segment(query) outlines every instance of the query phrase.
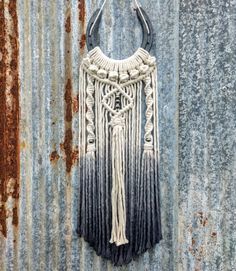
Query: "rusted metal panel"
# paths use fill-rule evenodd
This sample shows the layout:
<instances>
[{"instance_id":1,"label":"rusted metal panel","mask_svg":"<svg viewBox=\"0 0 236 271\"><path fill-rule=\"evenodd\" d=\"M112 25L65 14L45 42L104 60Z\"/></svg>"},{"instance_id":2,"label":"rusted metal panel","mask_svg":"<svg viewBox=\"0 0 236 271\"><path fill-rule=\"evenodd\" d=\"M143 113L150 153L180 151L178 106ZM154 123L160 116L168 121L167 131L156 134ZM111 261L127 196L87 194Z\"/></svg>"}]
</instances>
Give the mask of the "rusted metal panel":
<instances>
[{"instance_id":1,"label":"rusted metal panel","mask_svg":"<svg viewBox=\"0 0 236 271\"><path fill-rule=\"evenodd\" d=\"M179 122L179 210L178 218L179 222L179 231L178 238L179 248L178 269L183 270L235 270L236 266L235 211L236 203L235 199L236 153L236 142L235 79L236 71L235 67L236 59L235 41L236 33L236 19L235 15L236 1L181 1L180 6L180 92L179 107L180 111Z\"/></svg>"},{"instance_id":2,"label":"rusted metal panel","mask_svg":"<svg viewBox=\"0 0 236 271\"><path fill-rule=\"evenodd\" d=\"M58 0L52 1L0 0L0 182L0 270L102 270L106 271L125 270L160 270L164 271L179 270L235 270L236 263L235 216L235 192L236 158L235 153L236 115L235 106L236 50L234 44L236 33L236 0L193 1L161 0L141 1L153 24L156 33L152 54L156 56L158 63L159 128L160 137L160 179L163 239L158 245L125 267L115 268L108 262L97 256L89 245L76 235L78 191L78 122L79 64L86 52L86 22L101 3L94 0ZM110 57L120 59L131 55L141 43L141 30L131 1L107 1L99 31L102 50Z\"/></svg>"},{"instance_id":3,"label":"rusted metal panel","mask_svg":"<svg viewBox=\"0 0 236 271\"><path fill-rule=\"evenodd\" d=\"M86 52L85 39L86 22L99 4L94 1L58 1L19 1L18 5L19 19L20 41L21 107L21 138L25 147L21 149L21 171L20 224L18 264L20 270L119 270L96 255L90 247L82 239L78 239L76 232L78 191L78 170L77 166L78 148L78 120L79 64ZM152 20L156 30L156 40L152 53L157 56L159 64L160 101L161 113L165 105L166 112L161 114L161 124L166 133L161 135L163 143L162 151L164 159L161 165L161 181L163 200L162 204L163 208L164 240L154 249L143 255L136 261L120 270L173 270L172 226L173 214L173 197L175 177L177 173L176 157L177 153L177 130L175 130L177 113L177 87L176 83L177 59L177 30L174 26L178 16L177 2L172 1L160 2L151 1L156 10L148 8L149 2L143 3ZM141 30L132 4L125 1L114 1L106 5L100 31L101 47L110 56L116 58L125 58L135 51L141 42Z\"/></svg>"},{"instance_id":4,"label":"rusted metal panel","mask_svg":"<svg viewBox=\"0 0 236 271\"><path fill-rule=\"evenodd\" d=\"M19 75L18 54L19 56L18 43L18 21L16 1L0 1L0 256L0 265L3 270L8 267L15 268L16 264L18 225L18 201L19 195L18 191L19 183L19 125L19 81L18 79Z\"/></svg>"}]
</instances>

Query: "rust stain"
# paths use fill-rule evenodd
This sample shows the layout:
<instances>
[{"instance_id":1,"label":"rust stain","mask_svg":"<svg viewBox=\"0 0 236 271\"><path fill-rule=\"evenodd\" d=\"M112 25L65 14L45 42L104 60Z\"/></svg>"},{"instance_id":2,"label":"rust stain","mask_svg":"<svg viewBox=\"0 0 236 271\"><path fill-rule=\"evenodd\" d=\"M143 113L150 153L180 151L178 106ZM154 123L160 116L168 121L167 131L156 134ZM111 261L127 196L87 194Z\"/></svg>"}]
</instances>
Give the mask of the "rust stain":
<instances>
[{"instance_id":1,"label":"rust stain","mask_svg":"<svg viewBox=\"0 0 236 271\"><path fill-rule=\"evenodd\" d=\"M80 49L83 49L85 47L86 41L86 35L84 34L82 34L80 40Z\"/></svg>"},{"instance_id":2,"label":"rust stain","mask_svg":"<svg viewBox=\"0 0 236 271\"><path fill-rule=\"evenodd\" d=\"M66 131L64 142L61 144L60 145L60 146L63 151L65 155L66 167L66 172L69 173L70 173L73 165L77 162L79 153L77 145L74 150L72 147L73 136L72 129L68 128Z\"/></svg>"},{"instance_id":3,"label":"rust stain","mask_svg":"<svg viewBox=\"0 0 236 271\"><path fill-rule=\"evenodd\" d=\"M78 6L79 10L79 19L81 22L82 26L86 25L85 24L86 13L85 0L79 0Z\"/></svg>"},{"instance_id":4,"label":"rust stain","mask_svg":"<svg viewBox=\"0 0 236 271\"><path fill-rule=\"evenodd\" d=\"M86 41L86 36L85 31L86 33L85 27L86 15L86 11L85 0L80 0L78 1L79 15L79 19L81 27L81 35L79 43L81 52L82 55L83 53L83 51L85 47Z\"/></svg>"},{"instance_id":5,"label":"rust stain","mask_svg":"<svg viewBox=\"0 0 236 271\"><path fill-rule=\"evenodd\" d=\"M5 206L3 205L1 206L0 207L0 231L5 238L7 235L6 220L6 213Z\"/></svg>"},{"instance_id":6,"label":"rust stain","mask_svg":"<svg viewBox=\"0 0 236 271\"><path fill-rule=\"evenodd\" d=\"M50 154L50 160L51 162L55 162L56 163L60 157L56 150L54 151Z\"/></svg>"},{"instance_id":7,"label":"rust stain","mask_svg":"<svg viewBox=\"0 0 236 271\"><path fill-rule=\"evenodd\" d=\"M6 123L5 119L6 105L6 101L5 92L1 90L5 90L6 86L6 71L7 69L5 61L7 57L7 51L5 48L5 40L6 32L5 28L4 7L4 3L2 0L0 3L0 23L1 27L0 38L0 50L1 54L0 69L0 90L1 88L0 95L0 152L1 150L0 157L0 187L1 195L0 193L1 200L5 201L5 194L4 189L5 185L4 185L6 177L4 176L6 175L5 168L5 158L4 154L5 136Z\"/></svg>"},{"instance_id":8,"label":"rust stain","mask_svg":"<svg viewBox=\"0 0 236 271\"><path fill-rule=\"evenodd\" d=\"M71 27L71 12L68 4L65 26L65 55L66 56L65 61L65 83L66 81L65 88L64 96L65 106L65 134L63 143L59 144L61 148L64 153L64 157L66 165L66 172L69 173L71 172L71 169L77 159L78 155L78 148L73 149L73 139L72 122L73 114L78 108L77 102L78 98L73 97L72 75L71 66L71 35L70 31ZM50 156L52 158L55 156L57 159L57 152Z\"/></svg>"},{"instance_id":9,"label":"rust stain","mask_svg":"<svg viewBox=\"0 0 236 271\"><path fill-rule=\"evenodd\" d=\"M197 215L199 218L200 225L201 223L203 227L204 225L204 227L207 226L208 222L208 219L205 215L204 217L203 211L202 213L201 211L197 213Z\"/></svg>"},{"instance_id":10,"label":"rust stain","mask_svg":"<svg viewBox=\"0 0 236 271\"><path fill-rule=\"evenodd\" d=\"M64 151L65 155L66 165L66 170L68 174L70 172L73 165L77 160L78 158L78 147L76 147L74 151L72 146L73 142L72 121L73 114L72 114L75 109L76 112L78 106L76 101L78 101L78 98L72 100L72 86L71 79L68 79L65 88L65 92L64 96L65 102L65 117L66 123L65 127L66 129L64 141L61 145L61 149Z\"/></svg>"},{"instance_id":11,"label":"rust stain","mask_svg":"<svg viewBox=\"0 0 236 271\"><path fill-rule=\"evenodd\" d=\"M208 219L206 218L205 218L202 223L203 226L205 227L208 223Z\"/></svg>"},{"instance_id":12,"label":"rust stain","mask_svg":"<svg viewBox=\"0 0 236 271\"><path fill-rule=\"evenodd\" d=\"M17 208L18 207L14 207L13 210L13 222L11 222L15 225L18 225L18 220L17 215L18 217L17 211L18 213Z\"/></svg>"},{"instance_id":13,"label":"rust stain","mask_svg":"<svg viewBox=\"0 0 236 271\"><path fill-rule=\"evenodd\" d=\"M65 27L67 33L70 33L71 31L71 18L69 15L66 20Z\"/></svg>"},{"instance_id":14,"label":"rust stain","mask_svg":"<svg viewBox=\"0 0 236 271\"><path fill-rule=\"evenodd\" d=\"M78 146L76 146L72 153L72 164L75 164L77 162L79 153L78 148Z\"/></svg>"},{"instance_id":15,"label":"rust stain","mask_svg":"<svg viewBox=\"0 0 236 271\"><path fill-rule=\"evenodd\" d=\"M190 245L188 248L188 250L195 260L195 269L193 270L201 270L202 261L204 258L209 248L213 246L213 242L217 241L216 240L217 233L214 231L210 231L210 235L212 239L209 241L205 242L205 238L207 238L206 233L211 225L208 214L202 211L197 211L199 212L194 213L194 218L190 227L189 226L189 230L192 236ZM204 235L204 238L202 238L202 235Z\"/></svg>"},{"instance_id":16,"label":"rust stain","mask_svg":"<svg viewBox=\"0 0 236 271\"><path fill-rule=\"evenodd\" d=\"M10 14L13 20L12 19L15 35L16 33L16 37L18 37L18 27L17 12L17 0L12 0L10 1L9 2L9 6L8 4L9 12Z\"/></svg>"},{"instance_id":17,"label":"rust stain","mask_svg":"<svg viewBox=\"0 0 236 271\"><path fill-rule=\"evenodd\" d=\"M72 120L72 86L71 79L68 79L65 87L65 92L64 97L66 104L66 113L65 118L67 122L71 122Z\"/></svg>"},{"instance_id":18,"label":"rust stain","mask_svg":"<svg viewBox=\"0 0 236 271\"><path fill-rule=\"evenodd\" d=\"M77 113L79 110L79 97L77 94L77 96L73 98L73 113Z\"/></svg>"},{"instance_id":19,"label":"rust stain","mask_svg":"<svg viewBox=\"0 0 236 271\"><path fill-rule=\"evenodd\" d=\"M211 235L212 238L216 238L217 236L217 232L212 232Z\"/></svg>"},{"instance_id":20,"label":"rust stain","mask_svg":"<svg viewBox=\"0 0 236 271\"><path fill-rule=\"evenodd\" d=\"M68 174L71 170L73 164L72 157L72 140L73 138L72 133L72 129L70 128L69 127L66 131L64 142L62 146L63 149L65 153L66 159L66 170Z\"/></svg>"},{"instance_id":21,"label":"rust stain","mask_svg":"<svg viewBox=\"0 0 236 271\"><path fill-rule=\"evenodd\" d=\"M0 76L0 90L1 88L0 97L0 230L6 237L7 230L6 225L7 213L10 213L12 217L12 222L16 227L18 224L18 216L17 207L19 195L19 113L19 99L18 54L19 56L18 47L18 31L17 8L16 0L11 0L8 5L2 1L0 1ZM6 210L6 203L9 197L11 197L15 199L13 210ZM5 17L5 11L9 11L10 17Z\"/></svg>"},{"instance_id":22,"label":"rust stain","mask_svg":"<svg viewBox=\"0 0 236 271\"><path fill-rule=\"evenodd\" d=\"M6 238L6 212L4 202L6 201L5 186L6 175L5 164L5 157L4 153L5 147L5 141L6 137L5 133L6 125L5 117L6 107L6 99L4 91L3 91L6 87L6 67L5 60L7 56L7 52L5 48L5 40L6 32L5 28L4 9L4 2L0 0L0 27L1 25L0 32L0 52L1 56L0 63L0 115L0 230Z\"/></svg>"},{"instance_id":23,"label":"rust stain","mask_svg":"<svg viewBox=\"0 0 236 271\"><path fill-rule=\"evenodd\" d=\"M71 68L71 35L70 31L67 31L71 28L70 23L71 19L71 12L69 4L68 3L66 21L65 25L70 26L65 28L66 33L65 36L65 57L66 55L65 62L65 80L66 80L64 96L65 104L65 132L64 141L61 145L61 149L64 151L66 164L66 173L70 173L72 166L72 143L73 139L72 126L72 86L71 73L72 75Z\"/></svg>"},{"instance_id":24,"label":"rust stain","mask_svg":"<svg viewBox=\"0 0 236 271\"><path fill-rule=\"evenodd\" d=\"M197 246L189 247L189 251L192 255L193 256L194 256L196 260L200 262L201 260L204 256L205 250L204 252L204 247L205 246L201 245L197 247L195 247Z\"/></svg>"}]
</instances>

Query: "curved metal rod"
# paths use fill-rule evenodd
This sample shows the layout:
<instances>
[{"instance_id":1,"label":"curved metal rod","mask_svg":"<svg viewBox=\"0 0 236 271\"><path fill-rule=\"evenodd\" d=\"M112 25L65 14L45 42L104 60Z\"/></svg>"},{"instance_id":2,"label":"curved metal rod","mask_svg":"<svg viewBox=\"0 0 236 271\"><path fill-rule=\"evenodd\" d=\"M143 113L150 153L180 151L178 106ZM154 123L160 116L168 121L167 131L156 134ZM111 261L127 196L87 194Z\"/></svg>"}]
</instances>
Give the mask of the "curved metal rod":
<instances>
[{"instance_id":1,"label":"curved metal rod","mask_svg":"<svg viewBox=\"0 0 236 271\"><path fill-rule=\"evenodd\" d=\"M104 1L99 11L94 20L93 26L92 24L90 31L89 32L90 36L94 28L94 25L97 23L98 19L102 12L104 7L107 0L104 0Z\"/></svg>"},{"instance_id":2,"label":"curved metal rod","mask_svg":"<svg viewBox=\"0 0 236 271\"><path fill-rule=\"evenodd\" d=\"M135 0L135 5L136 3L137 8L139 11L143 20L147 30L148 34L150 33L150 30L146 21L144 15L142 11L141 6L138 2L139 1Z\"/></svg>"},{"instance_id":3,"label":"curved metal rod","mask_svg":"<svg viewBox=\"0 0 236 271\"><path fill-rule=\"evenodd\" d=\"M152 25L150 20L148 16L144 10L140 7L139 9L136 9L138 20L139 18L140 23L142 28L143 36L141 47L145 49L146 51L150 51L151 48L153 43L153 37L154 33ZM149 31L148 33L147 29L148 27ZM147 28L146 26L147 24Z\"/></svg>"},{"instance_id":4,"label":"curved metal rod","mask_svg":"<svg viewBox=\"0 0 236 271\"><path fill-rule=\"evenodd\" d=\"M86 32L86 41L88 50L90 50L97 46L99 40L98 35L98 29L101 19L102 11L104 7L107 0L104 0L104 1L100 9L97 9L92 16L89 21ZM137 0L135 0L136 8L136 12L139 20L142 27L143 34L143 38L141 47L149 51L151 48L153 40L153 30L151 22L148 16L144 10L141 7Z\"/></svg>"}]
</instances>

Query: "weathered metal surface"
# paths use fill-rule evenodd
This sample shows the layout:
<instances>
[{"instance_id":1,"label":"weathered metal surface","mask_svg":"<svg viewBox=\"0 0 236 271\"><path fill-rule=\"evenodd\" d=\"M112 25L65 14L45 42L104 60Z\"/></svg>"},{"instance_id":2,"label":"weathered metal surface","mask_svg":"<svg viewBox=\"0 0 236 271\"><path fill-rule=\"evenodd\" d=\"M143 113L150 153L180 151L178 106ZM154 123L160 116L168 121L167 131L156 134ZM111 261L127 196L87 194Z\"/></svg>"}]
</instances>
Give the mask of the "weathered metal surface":
<instances>
[{"instance_id":1,"label":"weathered metal surface","mask_svg":"<svg viewBox=\"0 0 236 271\"><path fill-rule=\"evenodd\" d=\"M19 195L18 191L19 181L19 107L19 92L18 69L18 22L16 1L0 1L0 256L0 269L3 270L16 267L16 262L18 226L18 199Z\"/></svg>"},{"instance_id":2,"label":"weathered metal surface","mask_svg":"<svg viewBox=\"0 0 236 271\"><path fill-rule=\"evenodd\" d=\"M153 270L173 270L173 240L172 235L174 192L177 170L177 121L177 39L178 33L174 23L178 17L178 5L173 1L160 2L152 1L153 9L149 9L147 1L143 3L156 29L156 42L153 48L153 52L157 57L159 63L161 138L162 142L161 181L162 191L163 223L164 239L159 246L140 257L138 260L123 268L113 268L111 264L97 256L91 248L82 239L78 239L76 231L78 190L79 186L78 177L77 158L78 122L79 64L86 52L85 37L86 23L94 10L101 4L96 1L18 1L20 40L21 108L21 140L25 142L25 148L21 148L21 179L19 252L18 263L20 270ZM127 1L108 1L104 11L100 31L101 47L108 55L114 58L123 58L132 54L141 43L141 29L131 2Z\"/></svg>"},{"instance_id":3,"label":"weathered metal surface","mask_svg":"<svg viewBox=\"0 0 236 271\"><path fill-rule=\"evenodd\" d=\"M236 56L235 42L236 34L236 1L217 1L182 1L180 5L180 57L179 61L180 65L179 122L179 184L178 189L179 193L178 202L178 247L179 251L178 266L179 270L236 270L236 226L235 219L236 203L235 199L236 187L236 114L235 106L236 102L235 94Z\"/></svg>"},{"instance_id":4,"label":"weathered metal surface","mask_svg":"<svg viewBox=\"0 0 236 271\"><path fill-rule=\"evenodd\" d=\"M236 50L234 44L236 33L236 0L213 0L209 1L193 0L162 0L141 1L150 18L156 32L152 53L157 57L158 69L160 144L160 176L163 240L155 247L127 266L116 268L96 255L87 243L77 237L76 231L78 190L78 120L79 64L86 52L85 37L86 23L93 12L101 3L94 0L69 0L41 1L18 0L17 5L15 0L1 0L0 6L0 182L0 270L102 270L106 271L125 270L160 270L164 271L179 270L236 270L235 180L236 170L236 111L235 106ZM141 43L141 30L131 1L107 1L102 19L100 34L102 50L110 57L123 58L132 54ZM19 182L20 184L19 211L17 211ZM19 127L19 105L21 109ZM20 96L18 78L20 82ZM20 141L18 136L20 127Z\"/></svg>"}]
</instances>

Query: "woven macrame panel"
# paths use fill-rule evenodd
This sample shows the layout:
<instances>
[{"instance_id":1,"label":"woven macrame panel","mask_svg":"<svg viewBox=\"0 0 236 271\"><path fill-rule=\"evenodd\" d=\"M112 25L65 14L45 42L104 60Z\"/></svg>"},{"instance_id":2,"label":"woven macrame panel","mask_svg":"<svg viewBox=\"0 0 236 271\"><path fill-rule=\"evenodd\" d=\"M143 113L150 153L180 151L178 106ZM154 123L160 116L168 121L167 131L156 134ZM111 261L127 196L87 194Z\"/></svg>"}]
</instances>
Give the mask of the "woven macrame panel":
<instances>
[{"instance_id":1,"label":"woven macrame panel","mask_svg":"<svg viewBox=\"0 0 236 271\"><path fill-rule=\"evenodd\" d=\"M113 60L104 55L100 48L96 47L88 53L87 57L83 60L80 68L79 115L80 124L79 129L79 181L80 185L79 200L78 234L84 238L96 250L97 254L111 260L116 266L128 263L137 256L153 246L160 241L162 237L161 232L158 175L159 154L158 137L158 112L156 66L156 59L141 47L129 58L122 60Z\"/></svg>"}]
</instances>

